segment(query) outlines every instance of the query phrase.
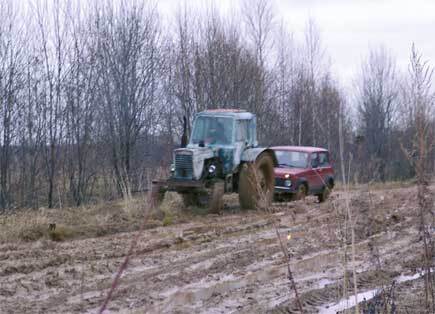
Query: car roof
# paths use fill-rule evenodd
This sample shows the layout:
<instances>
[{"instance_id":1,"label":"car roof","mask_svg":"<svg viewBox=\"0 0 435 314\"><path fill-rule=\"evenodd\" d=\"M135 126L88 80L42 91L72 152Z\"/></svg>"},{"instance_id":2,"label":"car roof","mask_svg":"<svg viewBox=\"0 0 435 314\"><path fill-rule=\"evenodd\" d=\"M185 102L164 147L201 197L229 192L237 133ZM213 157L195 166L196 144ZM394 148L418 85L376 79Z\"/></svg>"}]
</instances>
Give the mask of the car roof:
<instances>
[{"instance_id":1,"label":"car roof","mask_svg":"<svg viewBox=\"0 0 435 314\"><path fill-rule=\"evenodd\" d=\"M304 152L308 153L315 152L328 152L328 150L323 148L318 147L306 146L273 146L275 147L271 147L271 149L276 150L291 151Z\"/></svg>"},{"instance_id":2,"label":"car roof","mask_svg":"<svg viewBox=\"0 0 435 314\"><path fill-rule=\"evenodd\" d=\"M208 109L203 112L216 113L237 113L246 112L246 110L240 109L226 109L223 108L219 109Z\"/></svg>"}]
</instances>

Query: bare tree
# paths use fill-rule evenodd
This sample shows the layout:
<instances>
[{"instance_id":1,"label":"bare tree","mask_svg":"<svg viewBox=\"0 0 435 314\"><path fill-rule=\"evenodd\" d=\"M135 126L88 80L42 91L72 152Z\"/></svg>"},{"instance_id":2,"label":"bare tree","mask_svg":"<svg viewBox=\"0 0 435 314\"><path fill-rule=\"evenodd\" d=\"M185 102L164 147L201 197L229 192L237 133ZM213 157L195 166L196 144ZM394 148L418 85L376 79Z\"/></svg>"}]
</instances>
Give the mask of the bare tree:
<instances>
[{"instance_id":1,"label":"bare tree","mask_svg":"<svg viewBox=\"0 0 435 314\"><path fill-rule=\"evenodd\" d=\"M92 170L91 160L95 159L95 151L92 150L92 146L97 142L92 138L96 135L95 130L95 119L97 108L97 95L95 92L100 76L98 69L95 65L98 51L97 40L88 30L91 26L82 17L83 13L80 7L74 8L69 7L69 20L71 27L72 46L70 52L67 56L69 66L64 88L65 94L65 148L66 160L65 171L68 176L69 193L71 198L76 205L79 205L89 197L90 191L96 175L96 171Z\"/></svg>"},{"instance_id":2,"label":"bare tree","mask_svg":"<svg viewBox=\"0 0 435 314\"><path fill-rule=\"evenodd\" d=\"M317 116L316 91L322 65L324 52L321 46L320 33L317 25L314 20L310 18L307 23L305 33L305 42L306 66L308 80L306 97L307 96L306 101L311 110L311 117L312 123L311 127L312 139L312 145L316 146L317 142L318 124L319 124Z\"/></svg>"},{"instance_id":3,"label":"bare tree","mask_svg":"<svg viewBox=\"0 0 435 314\"><path fill-rule=\"evenodd\" d=\"M296 50L293 35L284 28L284 24L282 21L276 35L275 43L276 53L276 62L274 66L275 70L274 80L275 80L273 93L274 93L277 105L276 109L281 117L282 128L285 133L285 140L294 144L297 142L295 128L297 124L296 114L294 105L292 102L292 92L294 89L296 75L294 73L296 68L295 51Z\"/></svg>"},{"instance_id":4,"label":"bare tree","mask_svg":"<svg viewBox=\"0 0 435 314\"><path fill-rule=\"evenodd\" d=\"M167 62L173 65L172 71L167 74L173 75L172 81L174 86L170 89L181 110L178 113L178 122L181 123L181 117L186 117L187 121L187 132L190 134L193 115L196 111L196 105L194 101L194 94L196 94L199 105L203 105L203 101L201 97L202 93L200 85L194 90L193 82L195 74L198 75L194 70L194 54L197 49L194 36L193 29L197 23L190 14L186 2L183 7L179 7L176 17L176 28L174 44L174 48L171 55L172 59Z\"/></svg>"},{"instance_id":5,"label":"bare tree","mask_svg":"<svg viewBox=\"0 0 435 314\"><path fill-rule=\"evenodd\" d=\"M119 195L129 195L133 176L132 160L138 140L142 137L146 138L152 132L159 109L156 103L156 93L158 86L157 75L160 64L157 45L159 38L156 7L134 4L130 6L123 2L118 6L108 4L100 8L101 13L95 23L99 23L99 70L102 75L100 81L99 90L103 104L101 114L104 120L105 140L110 146L111 161Z\"/></svg>"},{"instance_id":6,"label":"bare tree","mask_svg":"<svg viewBox=\"0 0 435 314\"><path fill-rule=\"evenodd\" d=\"M257 65L261 70L258 75L251 78L255 83L255 93L253 99L253 111L259 115L259 137L260 141L264 140L262 135L268 132L262 128L267 124L262 122L263 115L267 114L270 104L270 99L267 99L268 91L270 88L270 78L267 69L267 55L272 46L272 35L275 28L275 17L271 1L263 0L256 0L254 1L245 1L243 4L243 10L246 33L250 40L250 44L253 48Z\"/></svg>"},{"instance_id":7,"label":"bare tree","mask_svg":"<svg viewBox=\"0 0 435 314\"><path fill-rule=\"evenodd\" d=\"M366 158L372 161L373 172L378 173L378 179L382 181L386 180L386 165L390 152L390 138L396 111L398 104L398 89L395 60L389 55L385 48L380 48L372 51L362 65L361 72L356 88L357 92L358 117L360 132L365 137L366 153Z\"/></svg>"},{"instance_id":8,"label":"bare tree","mask_svg":"<svg viewBox=\"0 0 435 314\"><path fill-rule=\"evenodd\" d=\"M17 117L17 114L20 98L19 94L23 84L23 70L22 66L23 60L23 53L21 46L23 38L23 34L20 30L20 25L17 17L18 13L12 1L0 2L0 137L0 209L4 209L10 207L13 201L10 189L12 177L12 162L14 141L16 136L16 125L14 122Z\"/></svg>"},{"instance_id":9,"label":"bare tree","mask_svg":"<svg viewBox=\"0 0 435 314\"><path fill-rule=\"evenodd\" d=\"M56 181L56 173L58 169L60 154L60 143L62 139L63 126L62 123L64 105L62 97L62 88L65 72L65 56L67 44L66 40L67 26L65 23L66 20L59 2L55 1L50 9L48 2L37 3L35 10L39 31L39 38L42 62L44 67L44 73L45 89L42 95L44 107L45 129L46 144L45 145L44 156L46 168L46 176L48 184L47 201L50 208L54 206L54 197Z\"/></svg>"}]
</instances>

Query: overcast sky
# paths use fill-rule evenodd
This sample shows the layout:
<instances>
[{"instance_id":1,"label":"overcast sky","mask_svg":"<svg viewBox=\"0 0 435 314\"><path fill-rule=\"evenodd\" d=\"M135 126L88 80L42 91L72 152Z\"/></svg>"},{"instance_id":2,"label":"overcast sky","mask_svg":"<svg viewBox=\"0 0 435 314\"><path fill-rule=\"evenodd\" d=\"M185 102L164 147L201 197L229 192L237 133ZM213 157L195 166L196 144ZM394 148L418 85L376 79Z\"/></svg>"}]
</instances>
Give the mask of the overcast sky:
<instances>
[{"instance_id":1,"label":"overcast sky","mask_svg":"<svg viewBox=\"0 0 435 314\"><path fill-rule=\"evenodd\" d=\"M331 60L332 70L336 75L341 83L349 87L355 74L359 70L361 61L367 54L370 48L384 45L397 59L399 68L406 71L411 44L415 43L417 48L430 63L435 66L435 0L414 0L410 1L402 0L272 0L274 5L278 19L282 18L290 31L294 33L296 38L302 38L306 23L309 18L313 18L320 29L322 42ZM187 3L193 6L201 6L213 1L223 12L230 12L238 7L238 0L188 0ZM173 0L160 0L159 5L164 14L174 10L181 1Z\"/></svg>"}]
</instances>

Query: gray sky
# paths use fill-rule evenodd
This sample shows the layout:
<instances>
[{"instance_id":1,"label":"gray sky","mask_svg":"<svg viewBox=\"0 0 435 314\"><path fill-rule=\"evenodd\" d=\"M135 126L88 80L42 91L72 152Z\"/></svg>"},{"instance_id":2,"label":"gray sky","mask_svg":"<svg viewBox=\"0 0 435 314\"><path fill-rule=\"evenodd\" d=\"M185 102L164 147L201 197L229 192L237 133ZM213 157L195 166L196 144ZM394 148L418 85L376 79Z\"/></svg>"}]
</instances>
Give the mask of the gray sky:
<instances>
[{"instance_id":1,"label":"gray sky","mask_svg":"<svg viewBox=\"0 0 435 314\"><path fill-rule=\"evenodd\" d=\"M406 71L411 44L415 43L417 48L430 63L435 66L435 0L414 0L410 1L400 0L272 0L274 5L278 19L282 18L290 31L294 33L296 39L302 39L306 23L310 17L315 20L320 30L323 45L331 60L331 67L333 71L343 85L349 87L355 74L359 70L361 61L367 54L370 48L384 45L397 59L398 66L401 70ZM211 1L225 13L238 8L238 0L188 0L188 4L194 6L202 6ZM176 0L160 0L159 5L164 14L168 13L176 8L180 2Z\"/></svg>"}]
</instances>

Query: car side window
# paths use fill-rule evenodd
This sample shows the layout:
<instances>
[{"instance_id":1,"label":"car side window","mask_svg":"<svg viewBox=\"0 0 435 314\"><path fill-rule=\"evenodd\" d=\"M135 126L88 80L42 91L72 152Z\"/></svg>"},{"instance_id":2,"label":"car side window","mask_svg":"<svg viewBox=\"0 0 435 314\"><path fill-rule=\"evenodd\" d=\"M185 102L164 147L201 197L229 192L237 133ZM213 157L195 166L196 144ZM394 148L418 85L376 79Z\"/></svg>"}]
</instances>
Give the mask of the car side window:
<instances>
[{"instance_id":1,"label":"car side window","mask_svg":"<svg viewBox=\"0 0 435 314\"><path fill-rule=\"evenodd\" d=\"M319 166L318 159L318 154L316 153L312 153L311 156L311 167L313 168L317 168Z\"/></svg>"},{"instance_id":2,"label":"car side window","mask_svg":"<svg viewBox=\"0 0 435 314\"><path fill-rule=\"evenodd\" d=\"M328 153L324 152L320 153L319 154L319 167L328 167L329 165L329 158Z\"/></svg>"}]
</instances>

